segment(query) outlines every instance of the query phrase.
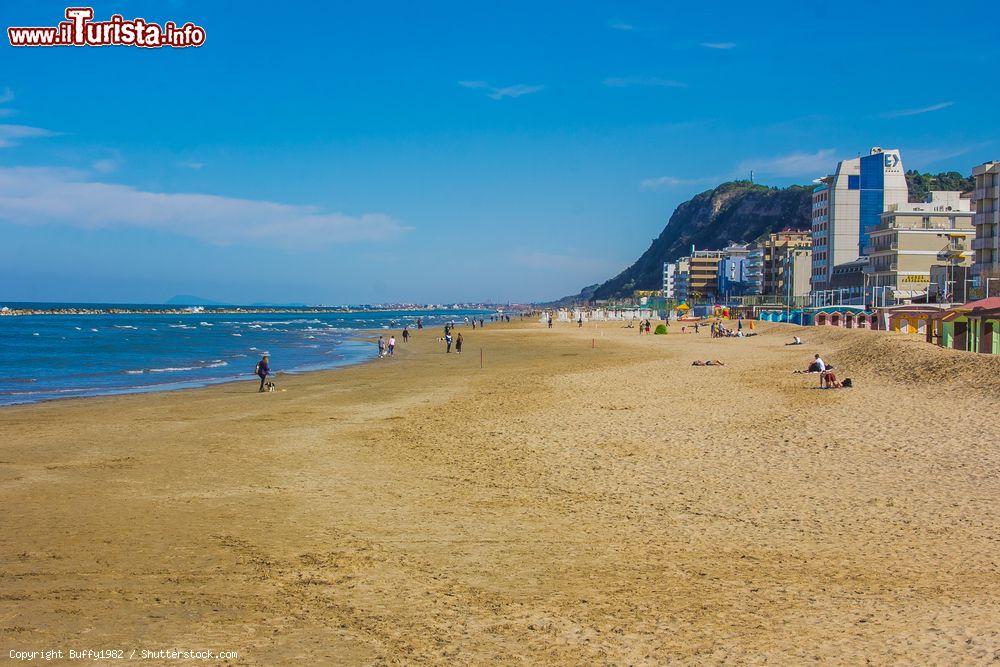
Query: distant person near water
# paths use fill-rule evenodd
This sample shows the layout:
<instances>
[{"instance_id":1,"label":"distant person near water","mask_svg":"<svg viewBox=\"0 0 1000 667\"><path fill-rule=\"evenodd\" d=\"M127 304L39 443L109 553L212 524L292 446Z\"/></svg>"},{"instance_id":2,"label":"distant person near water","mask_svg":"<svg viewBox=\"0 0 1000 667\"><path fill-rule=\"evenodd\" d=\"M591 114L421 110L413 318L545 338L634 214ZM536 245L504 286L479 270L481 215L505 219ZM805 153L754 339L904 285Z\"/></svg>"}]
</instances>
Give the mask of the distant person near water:
<instances>
[{"instance_id":1,"label":"distant person near water","mask_svg":"<svg viewBox=\"0 0 1000 667\"><path fill-rule=\"evenodd\" d=\"M385 345L386 345L384 337L380 335L377 342L378 356L381 359L385 354Z\"/></svg>"},{"instance_id":2,"label":"distant person near water","mask_svg":"<svg viewBox=\"0 0 1000 667\"><path fill-rule=\"evenodd\" d=\"M265 384L270 373L269 356L265 353L255 367L255 373L260 379L259 393L265 392Z\"/></svg>"}]
</instances>

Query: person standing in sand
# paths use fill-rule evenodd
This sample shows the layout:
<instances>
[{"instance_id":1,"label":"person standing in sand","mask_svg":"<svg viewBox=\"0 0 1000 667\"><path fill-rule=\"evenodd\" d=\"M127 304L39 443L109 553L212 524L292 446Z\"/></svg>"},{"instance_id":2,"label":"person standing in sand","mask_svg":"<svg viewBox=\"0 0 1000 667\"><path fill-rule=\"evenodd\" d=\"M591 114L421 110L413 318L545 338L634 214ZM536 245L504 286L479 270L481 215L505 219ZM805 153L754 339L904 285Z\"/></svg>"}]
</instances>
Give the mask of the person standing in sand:
<instances>
[{"instance_id":1,"label":"person standing in sand","mask_svg":"<svg viewBox=\"0 0 1000 667\"><path fill-rule=\"evenodd\" d=\"M463 341L463 336L461 332L459 332L456 339L455 344L455 349L456 353L461 354Z\"/></svg>"},{"instance_id":2,"label":"person standing in sand","mask_svg":"<svg viewBox=\"0 0 1000 667\"><path fill-rule=\"evenodd\" d=\"M394 349L396 345L396 340L394 336L390 336L388 343L388 355L393 357L394 353Z\"/></svg>"},{"instance_id":3,"label":"person standing in sand","mask_svg":"<svg viewBox=\"0 0 1000 667\"><path fill-rule=\"evenodd\" d=\"M260 379L259 393L263 393L265 390L265 386L266 378L270 375L269 358L268 354L264 354L256 366L255 373Z\"/></svg>"},{"instance_id":4,"label":"person standing in sand","mask_svg":"<svg viewBox=\"0 0 1000 667\"><path fill-rule=\"evenodd\" d=\"M446 353L450 353L451 352L452 342L452 336L450 332L445 335L446 349Z\"/></svg>"},{"instance_id":5,"label":"person standing in sand","mask_svg":"<svg viewBox=\"0 0 1000 667\"><path fill-rule=\"evenodd\" d=\"M405 327L404 328L402 332L402 339L404 343L407 343L409 338L409 332L408 327L403 326Z\"/></svg>"}]
</instances>

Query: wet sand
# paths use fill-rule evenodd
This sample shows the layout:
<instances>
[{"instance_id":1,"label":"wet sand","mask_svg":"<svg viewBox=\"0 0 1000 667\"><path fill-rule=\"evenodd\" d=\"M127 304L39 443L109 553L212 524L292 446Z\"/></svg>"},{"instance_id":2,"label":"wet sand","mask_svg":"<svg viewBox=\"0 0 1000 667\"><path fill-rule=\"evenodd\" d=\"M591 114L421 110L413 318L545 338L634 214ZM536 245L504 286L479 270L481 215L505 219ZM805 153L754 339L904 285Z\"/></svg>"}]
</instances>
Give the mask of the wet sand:
<instances>
[{"instance_id":1,"label":"wet sand","mask_svg":"<svg viewBox=\"0 0 1000 667\"><path fill-rule=\"evenodd\" d=\"M164 394L86 399L0 409L0 570L0 649L9 649L236 650L239 664L531 663L572 664L695 662L987 663L1000 658L1000 359L936 349L909 335L800 329L805 346L785 347L793 329L763 324L755 338L710 340L707 333L640 337L633 328L517 323L465 333L465 354L445 354L435 332L422 331L392 359L346 369L277 378L280 392L258 395L254 381ZM793 375L818 351L857 387L821 392L815 375ZM691 367L692 359L725 360L724 367Z\"/></svg>"}]
</instances>

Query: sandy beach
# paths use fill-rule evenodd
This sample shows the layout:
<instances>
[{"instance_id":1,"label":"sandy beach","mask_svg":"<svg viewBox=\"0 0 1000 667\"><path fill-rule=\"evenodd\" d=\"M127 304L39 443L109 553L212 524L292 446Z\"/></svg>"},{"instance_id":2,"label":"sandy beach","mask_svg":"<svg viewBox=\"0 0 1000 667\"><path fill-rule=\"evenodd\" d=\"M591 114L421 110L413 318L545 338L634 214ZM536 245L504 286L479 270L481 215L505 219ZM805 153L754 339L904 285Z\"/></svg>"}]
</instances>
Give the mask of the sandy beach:
<instances>
[{"instance_id":1,"label":"sandy beach","mask_svg":"<svg viewBox=\"0 0 1000 667\"><path fill-rule=\"evenodd\" d=\"M634 328L516 323L465 333L465 354L445 354L436 332L425 330L398 348L397 357L340 370L278 377L279 393L257 394L255 381L171 393L84 399L0 409L0 560L0 635L4 657L11 650L187 649L238 652L235 665L403 663L662 664L667 662L985 664L1000 658L1000 359L931 347L915 336L864 331L797 329L806 345L786 348L794 328L763 324L753 339L710 339L706 328L698 335L639 336ZM855 383L854 389L820 391L816 375L792 375L817 352ZM692 367L694 359L722 359L724 367Z\"/></svg>"}]
</instances>

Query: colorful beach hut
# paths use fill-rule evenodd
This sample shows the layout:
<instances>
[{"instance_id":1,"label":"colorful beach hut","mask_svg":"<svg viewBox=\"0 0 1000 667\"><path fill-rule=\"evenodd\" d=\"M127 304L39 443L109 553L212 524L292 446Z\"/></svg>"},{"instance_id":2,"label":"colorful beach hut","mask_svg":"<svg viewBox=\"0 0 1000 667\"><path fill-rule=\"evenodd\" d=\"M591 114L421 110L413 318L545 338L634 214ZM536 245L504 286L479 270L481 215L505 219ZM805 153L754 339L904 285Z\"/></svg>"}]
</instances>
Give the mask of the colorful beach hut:
<instances>
[{"instance_id":1,"label":"colorful beach hut","mask_svg":"<svg viewBox=\"0 0 1000 667\"><path fill-rule=\"evenodd\" d=\"M1000 354L1000 297L992 297L954 307L946 311L934 325L938 344L942 347L988 354ZM932 338L929 332L928 339Z\"/></svg>"}]
</instances>

